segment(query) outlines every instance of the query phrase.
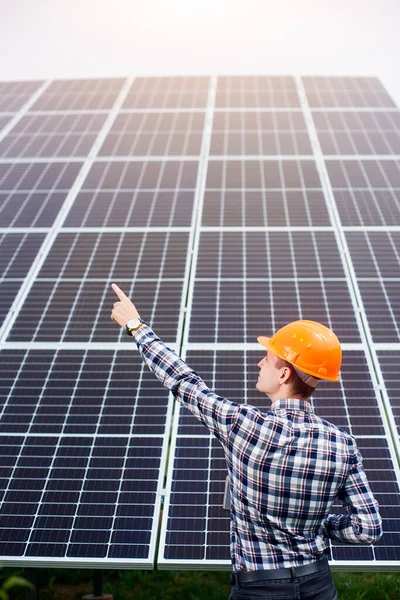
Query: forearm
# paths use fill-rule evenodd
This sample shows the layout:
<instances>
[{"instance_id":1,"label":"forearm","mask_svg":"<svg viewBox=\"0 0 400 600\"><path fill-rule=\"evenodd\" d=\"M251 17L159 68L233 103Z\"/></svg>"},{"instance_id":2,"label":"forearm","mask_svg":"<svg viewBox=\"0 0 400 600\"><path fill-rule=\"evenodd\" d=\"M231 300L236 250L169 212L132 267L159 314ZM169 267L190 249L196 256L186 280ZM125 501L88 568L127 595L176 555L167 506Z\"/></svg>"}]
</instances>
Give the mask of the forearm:
<instances>
[{"instance_id":1,"label":"forearm","mask_svg":"<svg viewBox=\"0 0 400 600\"><path fill-rule=\"evenodd\" d=\"M368 514L364 518L358 514L357 515L343 514L329 514L325 522L326 536L333 540L349 544L372 544L379 540L382 534L382 525L377 506L375 510L369 510Z\"/></svg>"},{"instance_id":2,"label":"forearm","mask_svg":"<svg viewBox=\"0 0 400 600\"><path fill-rule=\"evenodd\" d=\"M209 389L201 377L174 352L166 346L158 336L147 326L142 326L134 335L134 339L138 348L139 352L149 368L161 382L165 386L170 389L176 399L188 409L204 425L215 434L218 439L227 439L234 419L238 411L239 405L219 396Z\"/></svg>"},{"instance_id":3,"label":"forearm","mask_svg":"<svg viewBox=\"0 0 400 600\"><path fill-rule=\"evenodd\" d=\"M146 363L149 369L153 372L163 385L173 392L175 392L183 377L191 376L194 372L176 353L165 345L150 327L144 325L134 333L134 340L142 358Z\"/></svg>"},{"instance_id":4,"label":"forearm","mask_svg":"<svg viewBox=\"0 0 400 600\"><path fill-rule=\"evenodd\" d=\"M379 540L382 535L382 521L379 512L379 506L373 495L366 475L362 465L362 458L358 449L352 460L353 465L343 486L338 493L338 497L347 513L338 515L329 514L325 523L327 536L340 542L354 544L372 544Z\"/></svg>"}]
</instances>

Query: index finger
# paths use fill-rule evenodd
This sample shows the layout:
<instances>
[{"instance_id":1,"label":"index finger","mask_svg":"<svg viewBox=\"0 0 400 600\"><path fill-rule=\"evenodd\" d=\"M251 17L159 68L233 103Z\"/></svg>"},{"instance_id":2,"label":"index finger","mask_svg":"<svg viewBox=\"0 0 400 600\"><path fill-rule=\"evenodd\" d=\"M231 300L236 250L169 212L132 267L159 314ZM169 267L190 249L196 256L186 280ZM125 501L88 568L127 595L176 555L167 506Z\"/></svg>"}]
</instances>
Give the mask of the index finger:
<instances>
[{"instance_id":1,"label":"index finger","mask_svg":"<svg viewBox=\"0 0 400 600\"><path fill-rule=\"evenodd\" d=\"M122 290L114 283L111 286L114 291L118 296L121 301L125 300L129 300Z\"/></svg>"}]
</instances>

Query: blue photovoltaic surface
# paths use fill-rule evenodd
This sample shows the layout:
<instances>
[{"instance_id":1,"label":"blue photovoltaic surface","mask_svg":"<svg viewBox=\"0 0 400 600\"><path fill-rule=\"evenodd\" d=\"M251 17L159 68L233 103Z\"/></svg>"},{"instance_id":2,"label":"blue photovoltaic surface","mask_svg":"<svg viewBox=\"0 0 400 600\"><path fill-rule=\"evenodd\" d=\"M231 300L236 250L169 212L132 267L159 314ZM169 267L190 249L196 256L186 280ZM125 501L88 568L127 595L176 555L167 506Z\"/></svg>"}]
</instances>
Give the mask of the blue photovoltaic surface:
<instances>
[{"instance_id":1,"label":"blue photovoltaic surface","mask_svg":"<svg viewBox=\"0 0 400 600\"><path fill-rule=\"evenodd\" d=\"M394 569L400 558L399 531L398 403L396 365L400 335L397 324L399 248L400 166L399 112L379 80L371 77L232 76L212 77L147 77L0 83L0 132L13 119L13 127L0 140L0 416L0 557L2 564L53 565L66 560L71 565L152 568L158 543L160 568L229 568L229 513L222 508L226 468L220 444L183 408L172 423L173 403L167 392L142 363L131 340L109 318L116 297L109 286L114 280L134 301L143 319L223 396L267 409L254 387L260 354L254 340L297 318L316 319L333 328L345 345L341 384L320 386L314 400L316 413L354 434L363 455L365 468L383 515L385 535L375 547L332 544L331 559L334 568ZM162 496L164 500L161 534L158 529ZM165 483L168 443L172 449Z\"/></svg>"},{"instance_id":2,"label":"blue photovoltaic surface","mask_svg":"<svg viewBox=\"0 0 400 600\"><path fill-rule=\"evenodd\" d=\"M2 349L0 370L1 390L0 452L2 465L0 522L2 529L0 552L1 556L83 559L88 558L150 561L149 553L156 509L162 451L168 407L168 394L144 367L137 354L130 351L24 350Z\"/></svg>"},{"instance_id":3,"label":"blue photovoltaic surface","mask_svg":"<svg viewBox=\"0 0 400 600\"><path fill-rule=\"evenodd\" d=\"M82 163L4 163L0 163L0 227L51 227L54 223L67 196L79 173Z\"/></svg>"}]
</instances>

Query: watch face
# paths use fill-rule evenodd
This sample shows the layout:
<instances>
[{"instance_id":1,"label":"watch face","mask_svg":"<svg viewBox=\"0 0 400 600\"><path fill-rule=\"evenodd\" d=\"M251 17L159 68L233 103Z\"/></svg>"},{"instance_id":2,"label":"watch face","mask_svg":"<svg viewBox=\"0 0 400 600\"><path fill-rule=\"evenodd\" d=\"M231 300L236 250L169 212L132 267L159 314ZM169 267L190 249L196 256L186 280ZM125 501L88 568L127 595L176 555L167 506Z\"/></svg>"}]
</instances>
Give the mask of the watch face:
<instances>
[{"instance_id":1,"label":"watch face","mask_svg":"<svg viewBox=\"0 0 400 600\"><path fill-rule=\"evenodd\" d=\"M129 320L126 325L129 329L134 329L138 327L141 323L141 321L137 318L133 318Z\"/></svg>"}]
</instances>

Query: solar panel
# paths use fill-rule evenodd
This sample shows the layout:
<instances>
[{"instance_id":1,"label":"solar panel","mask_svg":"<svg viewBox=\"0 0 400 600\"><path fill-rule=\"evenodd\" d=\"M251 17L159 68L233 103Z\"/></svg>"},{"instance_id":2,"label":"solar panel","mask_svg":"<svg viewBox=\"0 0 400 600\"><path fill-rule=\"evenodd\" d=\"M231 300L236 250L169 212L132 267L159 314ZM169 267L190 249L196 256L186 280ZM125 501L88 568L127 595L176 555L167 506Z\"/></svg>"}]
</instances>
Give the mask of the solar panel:
<instances>
[{"instance_id":1,"label":"solar panel","mask_svg":"<svg viewBox=\"0 0 400 600\"><path fill-rule=\"evenodd\" d=\"M16 81L12 82L0 82L0 111L9 112L14 112L20 110L30 97L31 97L33 93L37 91L43 83L42 81Z\"/></svg>"},{"instance_id":2,"label":"solar panel","mask_svg":"<svg viewBox=\"0 0 400 600\"><path fill-rule=\"evenodd\" d=\"M214 116L212 137L210 151L211 155L276 155L313 154L306 126L302 112L287 111L283 112L271 111L243 111L216 112Z\"/></svg>"},{"instance_id":3,"label":"solar panel","mask_svg":"<svg viewBox=\"0 0 400 600\"><path fill-rule=\"evenodd\" d=\"M94 163L65 220L65 226L74 226L97 227L101 226L128 227L167 226L173 224L177 226L190 226L192 222L198 163L193 161L153 162L136 161L134 162L118 162Z\"/></svg>"},{"instance_id":4,"label":"solar panel","mask_svg":"<svg viewBox=\"0 0 400 600\"><path fill-rule=\"evenodd\" d=\"M327 155L351 155L355 154L362 155L376 154L381 155L396 155L400 153L400 111L385 112L369 111L365 112L355 111L324 111L322 112L313 112L313 118L323 153Z\"/></svg>"},{"instance_id":5,"label":"solar panel","mask_svg":"<svg viewBox=\"0 0 400 600\"><path fill-rule=\"evenodd\" d=\"M69 564L82 567L151 568L157 559L160 568L229 569L229 512L222 508L227 470L221 447L187 410L180 409L139 358L131 339L109 319L115 297L109 285L114 281L132 298L144 320L224 397L266 408L255 388L256 365L262 355L254 339L298 318L317 320L335 329L345 348L341 385L321 384L315 397L316 413L355 435L384 521L385 534L375 547L331 544L331 565L338 569L396 569L399 563L400 487L396 359L400 349L397 313L400 167L399 112L377 78L262 76L222 76L218 77L152 77L0 83L0 257L0 463L0 557L2 564L45 565Z\"/></svg>"},{"instance_id":6,"label":"solar panel","mask_svg":"<svg viewBox=\"0 0 400 600\"><path fill-rule=\"evenodd\" d=\"M0 279L0 328L5 321L14 302L15 297L20 289L23 282L20 280Z\"/></svg>"},{"instance_id":7,"label":"solar panel","mask_svg":"<svg viewBox=\"0 0 400 600\"><path fill-rule=\"evenodd\" d=\"M168 341L176 339L183 285L188 241L188 232L107 233L59 233L31 289L9 336L9 341L118 341L121 337L124 342L131 341L110 321L110 308L115 300L114 293L110 287L110 281L120 281L127 293L133 294L138 305L143 307L141 317L159 326L158 330Z\"/></svg>"},{"instance_id":8,"label":"solar panel","mask_svg":"<svg viewBox=\"0 0 400 600\"><path fill-rule=\"evenodd\" d=\"M156 112L148 113L144 112L124 113L118 115L99 153L103 156L126 156L175 155L196 156L200 155L204 123L204 112L178 112Z\"/></svg>"},{"instance_id":9,"label":"solar panel","mask_svg":"<svg viewBox=\"0 0 400 600\"><path fill-rule=\"evenodd\" d=\"M347 226L391 226L400 224L399 212L400 208L400 162L391 160L356 160L352 161L326 161L327 168L331 184L342 225Z\"/></svg>"},{"instance_id":10,"label":"solar panel","mask_svg":"<svg viewBox=\"0 0 400 600\"><path fill-rule=\"evenodd\" d=\"M93 113L78 114L66 113L54 115L48 114L23 116L4 139L0 141L0 157L55 157L86 156L90 151L93 144L105 121L105 115Z\"/></svg>"},{"instance_id":11,"label":"solar panel","mask_svg":"<svg viewBox=\"0 0 400 600\"><path fill-rule=\"evenodd\" d=\"M32 263L36 256L45 237L43 234L33 233L19 234L21 233L9 234L5 233L0 235L0 276L2 279L15 278L19 278L23 279L27 274Z\"/></svg>"},{"instance_id":12,"label":"solar panel","mask_svg":"<svg viewBox=\"0 0 400 600\"><path fill-rule=\"evenodd\" d=\"M202 225L209 226L330 226L330 220L319 176L313 160L246 161L230 159L210 161L203 202Z\"/></svg>"},{"instance_id":13,"label":"solar panel","mask_svg":"<svg viewBox=\"0 0 400 600\"><path fill-rule=\"evenodd\" d=\"M1 327L14 301L16 295L23 283L45 239L45 234L41 233L0 233L0 327Z\"/></svg>"},{"instance_id":14,"label":"solar panel","mask_svg":"<svg viewBox=\"0 0 400 600\"><path fill-rule=\"evenodd\" d=\"M285 232L201 232L198 252L189 335L189 342L252 342L259 334L260 323L272 323L272 329L276 329L297 318L320 320L334 329L343 341L357 342L360 338L343 268L333 232L328 230L324 232L305 231ZM244 319L240 319L235 327L230 326L233 314L245 314L249 315Z\"/></svg>"},{"instance_id":15,"label":"solar panel","mask_svg":"<svg viewBox=\"0 0 400 600\"><path fill-rule=\"evenodd\" d=\"M121 90L124 83L124 79L97 79L63 80L53 81L47 89L31 107L29 111L50 111L55 110L59 111L68 110L103 110L112 108Z\"/></svg>"},{"instance_id":16,"label":"solar panel","mask_svg":"<svg viewBox=\"0 0 400 600\"><path fill-rule=\"evenodd\" d=\"M384 349L377 352L380 367L382 371L386 385L386 389L391 407L392 407L397 433L400 439L400 406L398 376L398 371L399 349Z\"/></svg>"},{"instance_id":17,"label":"solar panel","mask_svg":"<svg viewBox=\"0 0 400 600\"><path fill-rule=\"evenodd\" d=\"M395 104L380 81L374 77L326 77L303 77L302 79L310 107L356 107L360 108L367 107L391 107L396 108Z\"/></svg>"},{"instance_id":18,"label":"solar panel","mask_svg":"<svg viewBox=\"0 0 400 600\"><path fill-rule=\"evenodd\" d=\"M269 108L295 108L300 107L299 97L297 92L295 79L292 77L272 76L222 76L218 78L215 105L216 108L254 108L258 107Z\"/></svg>"},{"instance_id":19,"label":"solar panel","mask_svg":"<svg viewBox=\"0 0 400 600\"><path fill-rule=\"evenodd\" d=\"M63 204L80 170L82 163L60 163L0 163L0 227L51 227L56 219Z\"/></svg>"},{"instance_id":20,"label":"solar panel","mask_svg":"<svg viewBox=\"0 0 400 600\"><path fill-rule=\"evenodd\" d=\"M159 385L145 368L137 355L130 351L58 350L6 350L1 351L2 412L1 425L2 484L0 521L3 533L0 544L0 555L5 556L68 558L73 563L80 560L101 558L103 563L116 561L142 567L152 564L162 479L162 455L166 440L165 433L172 406L166 390Z\"/></svg>"},{"instance_id":21,"label":"solar panel","mask_svg":"<svg viewBox=\"0 0 400 600\"><path fill-rule=\"evenodd\" d=\"M365 231L346 234L364 306L374 342L398 342L400 338L400 331L398 325L398 319L399 313L398 308L397 293L399 286L398 268L400 263L399 256L399 232L374 232Z\"/></svg>"},{"instance_id":22,"label":"solar panel","mask_svg":"<svg viewBox=\"0 0 400 600\"><path fill-rule=\"evenodd\" d=\"M150 109L161 108L165 109L170 108L204 108L207 103L210 81L210 77L137 77L133 82L123 105L123 109L140 109L145 108Z\"/></svg>"}]
</instances>

